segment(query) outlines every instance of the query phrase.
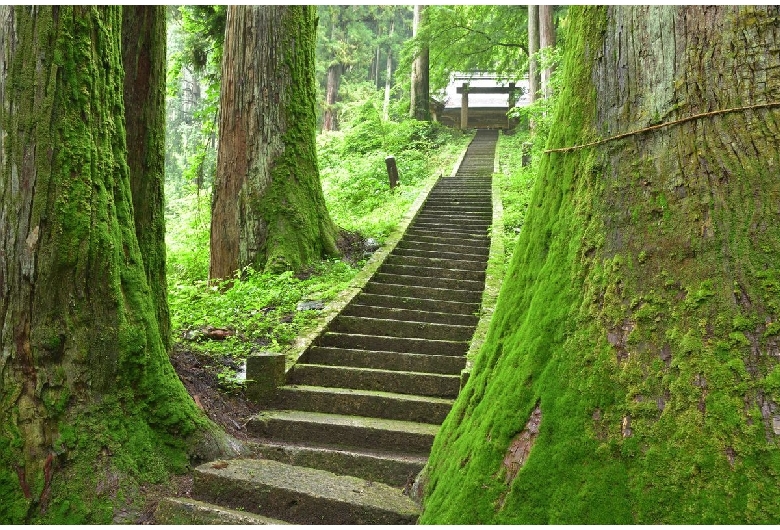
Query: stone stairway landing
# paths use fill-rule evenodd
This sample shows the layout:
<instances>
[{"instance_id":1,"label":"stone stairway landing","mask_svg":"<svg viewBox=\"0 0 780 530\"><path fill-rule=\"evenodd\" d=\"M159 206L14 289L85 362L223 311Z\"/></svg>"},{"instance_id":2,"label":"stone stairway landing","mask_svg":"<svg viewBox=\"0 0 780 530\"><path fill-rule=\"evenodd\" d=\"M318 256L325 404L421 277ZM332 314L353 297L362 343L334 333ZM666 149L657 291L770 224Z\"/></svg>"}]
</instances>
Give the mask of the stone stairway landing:
<instances>
[{"instance_id":1,"label":"stone stairway landing","mask_svg":"<svg viewBox=\"0 0 780 530\"><path fill-rule=\"evenodd\" d=\"M262 457L211 462L195 468L192 499L166 499L157 510L157 523L282 524L415 524L420 508L405 494L426 462L434 438L459 392L466 354L478 320L490 244L489 231L492 220L491 186L497 131L480 130L472 141L455 175L440 179L391 253L361 290L324 329L289 371L263 411L246 424Z\"/></svg>"}]
</instances>

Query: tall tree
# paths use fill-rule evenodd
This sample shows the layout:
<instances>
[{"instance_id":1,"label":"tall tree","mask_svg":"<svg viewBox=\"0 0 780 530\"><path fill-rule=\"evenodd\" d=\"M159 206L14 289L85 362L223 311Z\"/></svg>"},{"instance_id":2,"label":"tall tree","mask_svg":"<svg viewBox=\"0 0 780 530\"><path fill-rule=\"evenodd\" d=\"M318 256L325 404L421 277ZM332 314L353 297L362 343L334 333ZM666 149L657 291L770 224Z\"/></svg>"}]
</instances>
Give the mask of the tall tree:
<instances>
[{"instance_id":1,"label":"tall tree","mask_svg":"<svg viewBox=\"0 0 780 530\"><path fill-rule=\"evenodd\" d=\"M392 85L393 59L393 50L391 41L393 37L394 31L395 20L391 19L390 21L389 36L387 48L386 65L386 71L384 95L383 110L383 119L388 121L389 117L390 94Z\"/></svg>"},{"instance_id":2,"label":"tall tree","mask_svg":"<svg viewBox=\"0 0 780 530\"><path fill-rule=\"evenodd\" d=\"M537 53L539 49L539 5L528 5L528 67L529 89L530 102L533 103L537 100L539 89L539 77Z\"/></svg>"},{"instance_id":3,"label":"tall tree","mask_svg":"<svg viewBox=\"0 0 780 530\"><path fill-rule=\"evenodd\" d=\"M430 108L429 65L429 48L428 43L421 39L412 65L411 86L410 116L418 120L425 121L430 121L431 117ZM417 39L420 26L425 24L424 18L425 6L421 5L414 5L413 32L413 37Z\"/></svg>"},{"instance_id":4,"label":"tall tree","mask_svg":"<svg viewBox=\"0 0 780 530\"><path fill-rule=\"evenodd\" d=\"M0 521L109 522L112 517L112 497L137 495L137 480L162 480L170 469L184 469L188 452L198 440L215 440L211 424L205 420L175 374L161 339L153 300L135 232L127 161L123 97L124 75L121 59L122 8L85 6L0 7L0 303Z\"/></svg>"},{"instance_id":5,"label":"tall tree","mask_svg":"<svg viewBox=\"0 0 780 530\"><path fill-rule=\"evenodd\" d=\"M774 7L716 6L573 7L562 70L562 87L548 146L560 149L603 137L599 144L545 155L529 211L483 348L469 380L433 444L423 523L776 523L780 507L780 220L778 211L780 152L780 39L780 9Z\"/></svg>"},{"instance_id":6,"label":"tall tree","mask_svg":"<svg viewBox=\"0 0 780 530\"><path fill-rule=\"evenodd\" d=\"M148 6L136 5L123 7L122 34L123 65L125 70L124 93L128 163L136 233L149 285L151 289L161 336L166 349L170 347L170 320L167 297L164 195L165 153L166 10L165 6Z\"/></svg>"},{"instance_id":7,"label":"tall tree","mask_svg":"<svg viewBox=\"0 0 780 530\"><path fill-rule=\"evenodd\" d=\"M555 47L556 41L556 34L554 20L554 6L548 5L541 5L538 7L539 19L539 49L543 51ZM543 97L548 98L551 96L552 92L550 84L550 79L554 68L548 64L541 70L541 90Z\"/></svg>"},{"instance_id":8,"label":"tall tree","mask_svg":"<svg viewBox=\"0 0 780 530\"><path fill-rule=\"evenodd\" d=\"M316 118L315 112L314 55L316 25L315 8L310 6L230 6L227 16L222 75L217 174L213 192L210 277L214 279L231 278L238 270L250 265L259 270L277 270L294 269L317 258L338 253L335 244L336 229L326 209L317 167L315 138Z\"/></svg>"}]
</instances>

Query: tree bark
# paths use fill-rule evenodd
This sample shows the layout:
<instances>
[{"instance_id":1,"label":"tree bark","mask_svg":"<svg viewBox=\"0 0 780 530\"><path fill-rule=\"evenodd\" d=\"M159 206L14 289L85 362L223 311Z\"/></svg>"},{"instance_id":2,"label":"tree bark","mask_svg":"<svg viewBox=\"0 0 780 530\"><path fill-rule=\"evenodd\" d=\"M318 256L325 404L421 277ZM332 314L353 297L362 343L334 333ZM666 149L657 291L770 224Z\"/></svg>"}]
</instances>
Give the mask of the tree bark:
<instances>
[{"instance_id":1,"label":"tree bark","mask_svg":"<svg viewBox=\"0 0 780 530\"><path fill-rule=\"evenodd\" d=\"M556 43L555 27L553 18L554 6L546 5L541 5L539 8L539 46L541 50L554 47ZM549 81L553 71L552 67L548 67L541 70L541 90L543 98L549 98L552 93Z\"/></svg>"},{"instance_id":2,"label":"tree bark","mask_svg":"<svg viewBox=\"0 0 780 530\"><path fill-rule=\"evenodd\" d=\"M390 95L392 84L392 50L391 45L388 41L386 68L386 72L384 96L383 109L383 118L386 122L389 118ZM389 32L389 36L391 39L394 31L394 20L391 24Z\"/></svg>"},{"instance_id":3,"label":"tree bark","mask_svg":"<svg viewBox=\"0 0 780 530\"><path fill-rule=\"evenodd\" d=\"M0 7L0 251L0 499L0 520L7 522L111 522L111 495L137 495L137 480L163 480L171 469L183 470L196 437L211 429L175 374L162 343L154 305L135 231L127 161L123 96L124 74L121 62L122 7L64 6Z\"/></svg>"},{"instance_id":4,"label":"tree bark","mask_svg":"<svg viewBox=\"0 0 780 530\"><path fill-rule=\"evenodd\" d=\"M306 6L231 6L228 10L223 62L217 169L212 206L210 279L229 279L240 269L250 265L258 270L278 271L298 268L315 259L338 253L335 245L336 229L326 209L317 167L315 137L316 129L314 69L315 8Z\"/></svg>"},{"instance_id":5,"label":"tree bark","mask_svg":"<svg viewBox=\"0 0 780 530\"><path fill-rule=\"evenodd\" d=\"M422 121L430 121L431 117L430 106L429 71L429 48L427 43L421 45L419 51L412 64L411 83L410 117ZM413 32L413 38L418 35L420 25L424 23L425 6L421 5L414 5Z\"/></svg>"},{"instance_id":6,"label":"tree bark","mask_svg":"<svg viewBox=\"0 0 780 530\"><path fill-rule=\"evenodd\" d=\"M338 98L338 94L343 66L339 63L331 65L328 69L326 91L326 105L323 124L323 130L328 131L333 131L338 130L338 118L335 106Z\"/></svg>"},{"instance_id":7,"label":"tree bark","mask_svg":"<svg viewBox=\"0 0 780 530\"><path fill-rule=\"evenodd\" d=\"M780 180L776 177L780 161L780 10L775 6L613 6L571 8L561 92L547 146L558 149L666 123L660 128L568 152L551 152L544 156L528 213L485 342L469 379L436 439L429 463L430 482L421 523L752 524L775 522L780 505L780 404ZM537 409L540 422L529 432L529 420Z\"/></svg>"},{"instance_id":8,"label":"tree bark","mask_svg":"<svg viewBox=\"0 0 780 530\"><path fill-rule=\"evenodd\" d=\"M128 163L136 233L149 285L151 289L161 336L166 349L171 347L170 322L167 294L164 200L165 150L165 122L166 10L164 6L135 6L123 6L122 35L123 66L125 71L124 94Z\"/></svg>"},{"instance_id":9,"label":"tree bark","mask_svg":"<svg viewBox=\"0 0 780 530\"><path fill-rule=\"evenodd\" d=\"M529 66L529 88L530 102L533 103L537 100L539 89L539 75L537 57L537 53L539 49L539 6L535 5L528 5L528 44Z\"/></svg>"}]
</instances>

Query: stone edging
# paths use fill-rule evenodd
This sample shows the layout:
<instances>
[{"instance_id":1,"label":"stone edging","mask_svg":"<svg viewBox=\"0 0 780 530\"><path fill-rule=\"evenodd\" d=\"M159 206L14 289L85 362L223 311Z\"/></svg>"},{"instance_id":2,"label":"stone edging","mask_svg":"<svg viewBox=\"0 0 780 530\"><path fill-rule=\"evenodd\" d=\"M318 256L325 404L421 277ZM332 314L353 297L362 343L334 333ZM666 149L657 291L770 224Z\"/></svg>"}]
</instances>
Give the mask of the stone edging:
<instances>
[{"instance_id":1,"label":"stone edging","mask_svg":"<svg viewBox=\"0 0 780 530\"><path fill-rule=\"evenodd\" d=\"M353 279L348 287L342 292L322 310L323 318L320 324L313 330L305 335L299 336L292 345L283 352L286 357L286 373L290 370L309 346L321 335L329 324L354 297L361 292L365 285L388 256L394 249L419 211L434 186L443 176L429 176L429 181L409 208L396 230L389 235L384 245L377 250ZM466 146L456 162L450 176L455 176L465 156L468 146Z\"/></svg>"}]
</instances>

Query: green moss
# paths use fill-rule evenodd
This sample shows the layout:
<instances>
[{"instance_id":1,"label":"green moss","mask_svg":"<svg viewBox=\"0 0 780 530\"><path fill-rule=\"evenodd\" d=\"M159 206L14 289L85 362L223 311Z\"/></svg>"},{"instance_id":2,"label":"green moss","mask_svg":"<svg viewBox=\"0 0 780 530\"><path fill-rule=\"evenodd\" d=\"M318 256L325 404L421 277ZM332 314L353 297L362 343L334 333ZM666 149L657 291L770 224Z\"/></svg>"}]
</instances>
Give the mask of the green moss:
<instances>
[{"instance_id":1,"label":"green moss","mask_svg":"<svg viewBox=\"0 0 780 530\"><path fill-rule=\"evenodd\" d=\"M771 209L754 206L778 196L780 185L766 168L740 167L733 157L727 157L735 190L712 185L695 171L684 175L685 193L678 191L676 177L653 167L665 163L649 142L626 140L598 149L550 154L542 164L527 217L487 337L468 382L436 438L430 458L422 523L695 524L776 523L780 496L777 439L760 410L768 391L777 400L777 359L759 352L776 351L774 335L765 333L777 319L776 274L780 245ZM562 95L548 146L557 147L587 142L596 123L592 65L602 49L607 10L600 8L572 8ZM501 470L504 453L538 401L543 416L538 437L528 460L511 484L505 484ZM634 159L648 184L627 186L621 174L634 175ZM728 200L712 195L734 193ZM760 133L745 142L762 141ZM710 232L704 218L718 228ZM692 135L678 130L683 140Z\"/></svg>"}]
</instances>

